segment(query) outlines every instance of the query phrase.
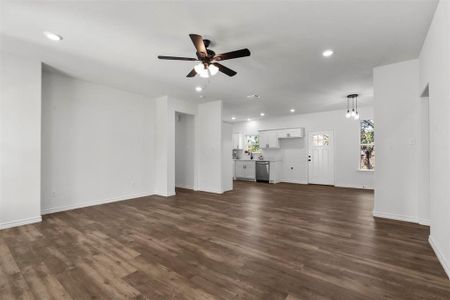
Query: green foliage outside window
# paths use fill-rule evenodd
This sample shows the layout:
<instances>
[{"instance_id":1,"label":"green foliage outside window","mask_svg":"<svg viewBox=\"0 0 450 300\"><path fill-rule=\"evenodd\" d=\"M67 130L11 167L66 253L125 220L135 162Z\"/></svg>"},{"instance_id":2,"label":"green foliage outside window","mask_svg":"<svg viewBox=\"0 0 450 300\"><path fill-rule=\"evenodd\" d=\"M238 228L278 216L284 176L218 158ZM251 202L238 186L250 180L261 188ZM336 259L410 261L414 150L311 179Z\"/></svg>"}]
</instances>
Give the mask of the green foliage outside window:
<instances>
[{"instance_id":1,"label":"green foliage outside window","mask_svg":"<svg viewBox=\"0 0 450 300\"><path fill-rule=\"evenodd\" d=\"M375 155L374 124L374 120L361 120L360 125L360 169L365 170L373 170L375 167Z\"/></svg>"},{"instance_id":2,"label":"green foliage outside window","mask_svg":"<svg viewBox=\"0 0 450 300\"><path fill-rule=\"evenodd\" d=\"M257 135L247 135L246 138L247 151L253 153L261 153L259 141L259 136Z\"/></svg>"}]
</instances>

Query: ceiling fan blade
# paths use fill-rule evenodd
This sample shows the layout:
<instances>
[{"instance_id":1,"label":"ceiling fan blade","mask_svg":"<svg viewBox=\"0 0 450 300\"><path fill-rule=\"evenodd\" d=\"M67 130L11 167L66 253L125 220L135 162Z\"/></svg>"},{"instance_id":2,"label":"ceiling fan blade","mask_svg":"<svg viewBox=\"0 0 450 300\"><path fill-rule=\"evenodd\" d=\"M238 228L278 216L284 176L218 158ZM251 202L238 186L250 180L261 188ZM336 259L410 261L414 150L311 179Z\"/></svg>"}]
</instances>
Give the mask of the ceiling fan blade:
<instances>
[{"instance_id":1,"label":"ceiling fan blade","mask_svg":"<svg viewBox=\"0 0 450 300\"><path fill-rule=\"evenodd\" d=\"M202 36L195 34L189 34L190 37L197 51L197 55L199 59L207 56L207 52Z\"/></svg>"},{"instance_id":2,"label":"ceiling fan blade","mask_svg":"<svg viewBox=\"0 0 450 300\"><path fill-rule=\"evenodd\" d=\"M158 56L159 59L168 60L174 60L191 61L196 61L199 59L193 58L184 57L168 56Z\"/></svg>"},{"instance_id":3,"label":"ceiling fan blade","mask_svg":"<svg viewBox=\"0 0 450 300\"><path fill-rule=\"evenodd\" d=\"M220 71L231 77L237 74L238 73L233 70L229 68L224 66L224 65L218 63L214 63L212 64L219 68L219 72Z\"/></svg>"},{"instance_id":4,"label":"ceiling fan blade","mask_svg":"<svg viewBox=\"0 0 450 300\"><path fill-rule=\"evenodd\" d=\"M218 61L219 61L238 58L243 57L250 56L251 54L249 49L245 48L246 49L242 49L225 53L214 56L213 60Z\"/></svg>"},{"instance_id":5,"label":"ceiling fan blade","mask_svg":"<svg viewBox=\"0 0 450 300\"><path fill-rule=\"evenodd\" d=\"M187 75L186 77L193 77L198 73L194 70L196 69L192 69Z\"/></svg>"}]
</instances>

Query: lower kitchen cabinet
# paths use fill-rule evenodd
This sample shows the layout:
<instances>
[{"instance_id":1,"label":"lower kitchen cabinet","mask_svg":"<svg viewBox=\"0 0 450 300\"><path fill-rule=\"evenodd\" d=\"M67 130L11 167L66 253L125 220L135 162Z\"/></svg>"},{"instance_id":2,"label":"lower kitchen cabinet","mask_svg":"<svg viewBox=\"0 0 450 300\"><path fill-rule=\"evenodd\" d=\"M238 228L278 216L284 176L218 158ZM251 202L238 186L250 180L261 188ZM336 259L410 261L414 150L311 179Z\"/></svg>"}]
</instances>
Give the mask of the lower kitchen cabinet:
<instances>
[{"instance_id":1,"label":"lower kitchen cabinet","mask_svg":"<svg viewBox=\"0 0 450 300\"><path fill-rule=\"evenodd\" d=\"M248 160L244 160L240 161L241 160L236 160L235 163L235 178L238 179L255 180L255 161Z\"/></svg>"}]
</instances>

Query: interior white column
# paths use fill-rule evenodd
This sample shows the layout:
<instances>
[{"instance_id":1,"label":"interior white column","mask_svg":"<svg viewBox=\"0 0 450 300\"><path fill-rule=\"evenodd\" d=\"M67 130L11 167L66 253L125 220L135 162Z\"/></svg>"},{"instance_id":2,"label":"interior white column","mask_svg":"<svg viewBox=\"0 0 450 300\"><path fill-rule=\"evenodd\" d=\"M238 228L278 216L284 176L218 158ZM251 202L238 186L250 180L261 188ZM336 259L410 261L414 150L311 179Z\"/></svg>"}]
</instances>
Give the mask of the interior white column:
<instances>
[{"instance_id":1,"label":"interior white column","mask_svg":"<svg viewBox=\"0 0 450 300\"><path fill-rule=\"evenodd\" d=\"M0 228L6 228L41 221L40 211L41 147L41 65L40 61L6 53L1 51L0 80L0 163Z\"/></svg>"}]
</instances>

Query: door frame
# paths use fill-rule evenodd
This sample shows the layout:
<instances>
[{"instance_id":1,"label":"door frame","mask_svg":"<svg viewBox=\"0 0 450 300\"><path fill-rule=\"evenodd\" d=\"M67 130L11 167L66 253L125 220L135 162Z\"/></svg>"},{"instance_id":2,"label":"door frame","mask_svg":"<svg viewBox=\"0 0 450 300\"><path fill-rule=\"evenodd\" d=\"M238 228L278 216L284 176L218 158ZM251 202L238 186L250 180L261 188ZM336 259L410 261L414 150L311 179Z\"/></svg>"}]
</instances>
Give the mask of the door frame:
<instances>
[{"instance_id":1,"label":"door frame","mask_svg":"<svg viewBox=\"0 0 450 300\"><path fill-rule=\"evenodd\" d=\"M333 145L332 143L333 159L333 165L332 180L332 184L329 186L336 186L335 183L335 171L336 173L335 152L336 147L335 144L335 136L334 129L316 129L314 130L308 130L306 136L307 136L306 147L307 151L306 152L307 174L307 181L306 179L307 184L316 184L310 182L309 160L310 150L310 135L314 133L326 132L330 132L332 133L332 137Z\"/></svg>"}]
</instances>

